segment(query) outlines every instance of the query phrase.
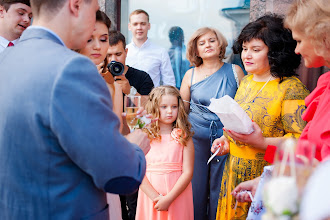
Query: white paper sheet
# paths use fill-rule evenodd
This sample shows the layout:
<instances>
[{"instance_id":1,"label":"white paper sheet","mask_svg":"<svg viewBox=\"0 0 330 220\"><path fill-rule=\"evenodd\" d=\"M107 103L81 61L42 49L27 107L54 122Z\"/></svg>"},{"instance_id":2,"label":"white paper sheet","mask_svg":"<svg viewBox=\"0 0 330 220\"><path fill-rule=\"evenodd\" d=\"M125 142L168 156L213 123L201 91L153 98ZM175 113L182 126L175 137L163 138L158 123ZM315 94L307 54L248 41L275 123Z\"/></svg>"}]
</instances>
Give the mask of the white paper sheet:
<instances>
[{"instance_id":1,"label":"white paper sheet","mask_svg":"<svg viewBox=\"0 0 330 220\"><path fill-rule=\"evenodd\" d=\"M226 95L221 98L217 99L211 98L211 103L208 107L208 109L216 114L220 119L222 123L226 129L234 131L238 133L245 134L249 134L253 132L254 130L253 131L252 121L246 113L239 105L236 101L229 96L227 95Z\"/></svg>"}]
</instances>

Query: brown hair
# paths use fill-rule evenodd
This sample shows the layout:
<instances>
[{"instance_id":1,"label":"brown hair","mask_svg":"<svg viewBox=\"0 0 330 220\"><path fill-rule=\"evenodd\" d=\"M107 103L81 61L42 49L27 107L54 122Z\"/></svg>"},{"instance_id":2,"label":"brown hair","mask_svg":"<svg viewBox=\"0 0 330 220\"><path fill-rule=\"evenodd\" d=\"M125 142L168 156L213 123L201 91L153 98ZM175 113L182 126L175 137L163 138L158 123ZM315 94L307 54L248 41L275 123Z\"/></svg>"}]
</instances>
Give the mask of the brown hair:
<instances>
[{"instance_id":1,"label":"brown hair","mask_svg":"<svg viewBox=\"0 0 330 220\"><path fill-rule=\"evenodd\" d=\"M176 97L178 101L178 112L177 119L173 123L173 128L178 128L182 130L182 133L179 139L179 141L182 145L186 146L188 140L192 137L193 133L191 130L191 125L188 119L188 116L184 109L184 104L178 89L172 86L164 85L166 86L160 86L153 89L150 94L147 102L145 108L148 114L151 114L155 118L159 118L160 114L159 109L159 105L161 98L165 95L171 95ZM154 140L159 140L162 138L159 134L160 129L158 122L152 123L150 131L153 132L148 134L151 141Z\"/></svg>"},{"instance_id":2,"label":"brown hair","mask_svg":"<svg viewBox=\"0 0 330 220\"><path fill-rule=\"evenodd\" d=\"M111 26L111 22L110 18L106 15L107 14L101 11L99 9L96 13L96 22L98 22L102 23L106 25L108 29L109 30ZM107 66L109 62L108 59L108 55L107 55L104 60L103 69L102 68L102 73L106 73L107 71Z\"/></svg>"},{"instance_id":3,"label":"brown hair","mask_svg":"<svg viewBox=\"0 0 330 220\"><path fill-rule=\"evenodd\" d=\"M219 58L221 62L225 57L226 49L226 48L228 44L226 38L217 29L208 27L203 27L194 32L187 44L187 58L193 66L197 67L201 65L203 62L202 58L197 55L197 42L200 37L209 32L213 32L215 34L220 46L220 51Z\"/></svg>"},{"instance_id":4,"label":"brown hair","mask_svg":"<svg viewBox=\"0 0 330 220\"><path fill-rule=\"evenodd\" d=\"M20 3L24 4L28 6L30 6L30 1L28 0L0 0L0 5L2 5L7 12L8 10L12 4Z\"/></svg>"},{"instance_id":5,"label":"brown hair","mask_svg":"<svg viewBox=\"0 0 330 220\"><path fill-rule=\"evenodd\" d=\"M116 45L120 42L122 42L124 49L126 48L126 40L123 34L119 31L115 30L111 30L109 33L109 42L110 46L112 46Z\"/></svg>"},{"instance_id":6,"label":"brown hair","mask_svg":"<svg viewBox=\"0 0 330 220\"><path fill-rule=\"evenodd\" d=\"M96 22L100 22L106 25L109 30L111 26L111 21L109 17L106 15L107 14L101 11L99 9L96 13Z\"/></svg>"},{"instance_id":7,"label":"brown hair","mask_svg":"<svg viewBox=\"0 0 330 220\"><path fill-rule=\"evenodd\" d=\"M317 54L325 58L325 60L330 60L330 54L329 56L330 46L330 38L328 35L330 32L330 5L328 0L295 0L289 9L285 19L285 26L292 30L296 31L311 39L312 43L314 46L316 54Z\"/></svg>"},{"instance_id":8,"label":"brown hair","mask_svg":"<svg viewBox=\"0 0 330 220\"><path fill-rule=\"evenodd\" d=\"M108 29L109 30L111 26L111 22L110 18L106 15L107 14L101 11L99 9L96 13L96 22L98 22L102 23L106 25ZM104 64L103 66L102 73L103 73L107 72L107 68L105 68L108 64L108 56L106 56L104 60ZM81 49L75 49L77 50L73 50L75 51L79 53L80 53Z\"/></svg>"},{"instance_id":9,"label":"brown hair","mask_svg":"<svg viewBox=\"0 0 330 220\"><path fill-rule=\"evenodd\" d=\"M138 10L134 10L134 11L130 13L129 18L129 22L131 20L131 16L134 15L141 14L142 13L146 15L149 23L149 14L145 11L141 9L136 9Z\"/></svg>"}]
</instances>

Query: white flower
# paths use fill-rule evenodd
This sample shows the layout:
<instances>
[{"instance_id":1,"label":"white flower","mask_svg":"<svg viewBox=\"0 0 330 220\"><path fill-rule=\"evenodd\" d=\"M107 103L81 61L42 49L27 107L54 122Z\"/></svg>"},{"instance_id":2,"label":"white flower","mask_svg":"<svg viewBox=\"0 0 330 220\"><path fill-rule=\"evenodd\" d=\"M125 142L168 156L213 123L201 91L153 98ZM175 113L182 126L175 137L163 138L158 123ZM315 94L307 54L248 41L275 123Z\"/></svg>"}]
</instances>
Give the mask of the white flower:
<instances>
[{"instance_id":1,"label":"white flower","mask_svg":"<svg viewBox=\"0 0 330 220\"><path fill-rule=\"evenodd\" d=\"M137 128L143 128L147 125L151 123L151 119L144 116L143 116L139 118L137 124Z\"/></svg>"},{"instance_id":2,"label":"white flower","mask_svg":"<svg viewBox=\"0 0 330 220\"><path fill-rule=\"evenodd\" d=\"M287 215L289 216L293 215L298 212L298 191L295 178L291 176L282 176L276 177L271 179L268 183L265 189L264 193L265 203L268 209L269 209L273 212L275 216Z\"/></svg>"}]
</instances>

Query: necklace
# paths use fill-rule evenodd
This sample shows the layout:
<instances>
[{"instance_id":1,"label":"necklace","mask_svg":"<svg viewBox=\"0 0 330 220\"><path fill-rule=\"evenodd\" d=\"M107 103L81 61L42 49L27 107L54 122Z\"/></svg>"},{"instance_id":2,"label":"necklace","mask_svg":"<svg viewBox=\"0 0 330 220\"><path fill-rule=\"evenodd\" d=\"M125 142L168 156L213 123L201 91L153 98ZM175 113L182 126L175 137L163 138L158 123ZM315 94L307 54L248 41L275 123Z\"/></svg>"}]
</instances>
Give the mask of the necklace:
<instances>
[{"instance_id":1,"label":"necklace","mask_svg":"<svg viewBox=\"0 0 330 220\"><path fill-rule=\"evenodd\" d=\"M204 79L208 78L210 76L214 73L206 74L204 75ZM219 68L216 68L218 71L223 66L224 63L222 63L219 65ZM201 72L204 72L203 69L201 68ZM214 71L215 73L216 71ZM210 72L208 71L208 72ZM202 67L202 66L201 66Z\"/></svg>"},{"instance_id":2,"label":"necklace","mask_svg":"<svg viewBox=\"0 0 330 220\"><path fill-rule=\"evenodd\" d=\"M246 104L251 102L255 100L263 89L272 78L272 77L271 75L267 81L266 81L262 87L253 98L253 95L249 100L247 96L247 99L246 97L244 103ZM247 86L245 91L247 92L247 90L252 80L251 78L251 80Z\"/></svg>"}]
</instances>

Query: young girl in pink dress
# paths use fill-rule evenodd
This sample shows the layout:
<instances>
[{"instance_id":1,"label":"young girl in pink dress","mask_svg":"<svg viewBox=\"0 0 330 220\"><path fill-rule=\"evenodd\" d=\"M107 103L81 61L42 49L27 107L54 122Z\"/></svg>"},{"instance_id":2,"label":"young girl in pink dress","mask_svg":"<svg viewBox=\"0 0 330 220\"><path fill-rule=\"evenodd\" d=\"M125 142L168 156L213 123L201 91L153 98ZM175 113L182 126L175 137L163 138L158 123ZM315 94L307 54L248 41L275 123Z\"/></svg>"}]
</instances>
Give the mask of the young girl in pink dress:
<instances>
[{"instance_id":1,"label":"young girl in pink dress","mask_svg":"<svg viewBox=\"0 0 330 220\"><path fill-rule=\"evenodd\" d=\"M191 128L187 115L184 110L184 105L179 92L174 86L161 86L154 88L150 94L145 108L149 114L158 119L158 121L152 124L149 130L149 137L151 141L151 148L146 156L147 164L147 168L145 177L140 187L138 198L137 207L136 220L175 220L179 219L190 220L194 219L192 189L191 182L194 164L194 151Z\"/></svg>"}]
</instances>

